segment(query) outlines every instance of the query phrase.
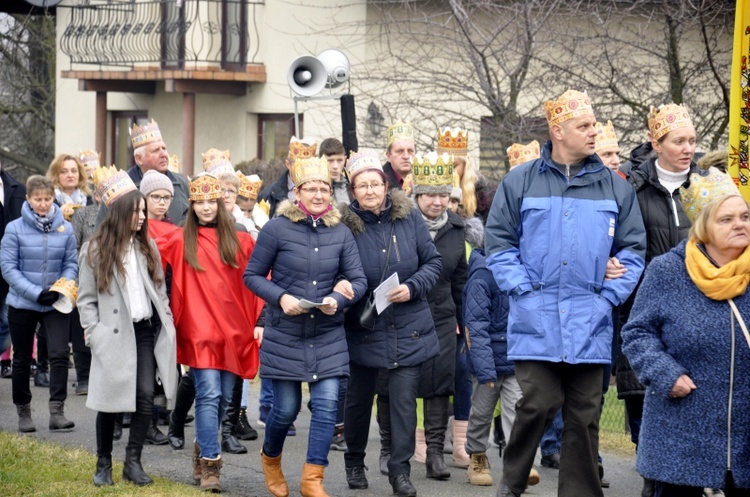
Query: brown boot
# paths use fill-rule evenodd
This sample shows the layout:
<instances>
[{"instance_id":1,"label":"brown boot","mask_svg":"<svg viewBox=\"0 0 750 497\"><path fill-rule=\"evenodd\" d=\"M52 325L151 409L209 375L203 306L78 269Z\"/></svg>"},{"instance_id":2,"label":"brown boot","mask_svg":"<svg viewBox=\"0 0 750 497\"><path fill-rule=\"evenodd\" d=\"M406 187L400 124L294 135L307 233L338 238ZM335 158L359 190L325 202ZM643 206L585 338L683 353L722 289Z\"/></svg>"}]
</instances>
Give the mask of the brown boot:
<instances>
[{"instance_id":1,"label":"brown boot","mask_svg":"<svg viewBox=\"0 0 750 497\"><path fill-rule=\"evenodd\" d=\"M325 466L306 463L304 463L300 484L300 493L302 497L329 497L323 486L324 472Z\"/></svg>"},{"instance_id":2,"label":"brown boot","mask_svg":"<svg viewBox=\"0 0 750 497\"><path fill-rule=\"evenodd\" d=\"M268 457L261 451L261 459L267 490L275 497L288 497L289 493L289 489L281 468L281 455L274 457Z\"/></svg>"},{"instance_id":3,"label":"brown boot","mask_svg":"<svg viewBox=\"0 0 750 497\"><path fill-rule=\"evenodd\" d=\"M200 459L200 447L196 442L194 445L194 450L192 456L193 471L192 476L194 484L198 485L201 483L202 475L202 469Z\"/></svg>"},{"instance_id":4,"label":"brown boot","mask_svg":"<svg viewBox=\"0 0 750 497\"><path fill-rule=\"evenodd\" d=\"M200 486L201 490L206 491L216 492L220 493L222 491L220 481L220 470L223 464L223 460L221 458L221 454L215 459L201 458L200 460L202 472L202 476L200 482Z\"/></svg>"}]
</instances>

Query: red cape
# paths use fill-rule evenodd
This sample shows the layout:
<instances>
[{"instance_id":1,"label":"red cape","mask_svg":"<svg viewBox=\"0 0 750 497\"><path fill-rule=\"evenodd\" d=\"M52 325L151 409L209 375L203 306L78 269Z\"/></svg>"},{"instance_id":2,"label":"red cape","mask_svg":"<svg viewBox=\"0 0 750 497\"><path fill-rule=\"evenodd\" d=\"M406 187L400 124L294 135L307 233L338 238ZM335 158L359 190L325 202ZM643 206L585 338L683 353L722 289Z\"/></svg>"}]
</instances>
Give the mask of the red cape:
<instances>
[{"instance_id":1,"label":"red cape","mask_svg":"<svg viewBox=\"0 0 750 497\"><path fill-rule=\"evenodd\" d=\"M253 337L253 331L264 302L246 287L243 280L243 275L255 243L248 233L237 233L242 250L237 254L238 268L233 268L222 263L219 257L216 229L200 227L198 231L197 256L205 271L195 271L184 259L184 237L181 229L156 240L164 260L172 266L171 306L177 331L177 358L179 363L195 368L225 370L247 379L255 378L259 363L259 348Z\"/></svg>"}]
</instances>

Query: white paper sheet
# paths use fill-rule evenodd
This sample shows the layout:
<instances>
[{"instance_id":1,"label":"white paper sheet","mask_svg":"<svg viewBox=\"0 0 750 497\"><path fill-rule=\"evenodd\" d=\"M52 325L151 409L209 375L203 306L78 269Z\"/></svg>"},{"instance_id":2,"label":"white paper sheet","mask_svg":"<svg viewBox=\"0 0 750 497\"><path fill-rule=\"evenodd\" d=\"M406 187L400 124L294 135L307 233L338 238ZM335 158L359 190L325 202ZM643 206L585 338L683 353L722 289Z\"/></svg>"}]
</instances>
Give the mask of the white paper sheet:
<instances>
[{"instance_id":1,"label":"white paper sheet","mask_svg":"<svg viewBox=\"0 0 750 497\"><path fill-rule=\"evenodd\" d=\"M389 293L400 285L398 274L394 272L394 273L380 284L374 291L375 301L377 313L379 314L391 304L388 300Z\"/></svg>"},{"instance_id":2,"label":"white paper sheet","mask_svg":"<svg viewBox=\"0 0 750 497\"><path fill-rule=\"evenodd\" d=\"M300 299L299 302L299 306L303 308L304 309L309 309L326 305L326 304L322 302L318 303L312 302L308 300L304 299Z\"/></svg>"}]
</instances>

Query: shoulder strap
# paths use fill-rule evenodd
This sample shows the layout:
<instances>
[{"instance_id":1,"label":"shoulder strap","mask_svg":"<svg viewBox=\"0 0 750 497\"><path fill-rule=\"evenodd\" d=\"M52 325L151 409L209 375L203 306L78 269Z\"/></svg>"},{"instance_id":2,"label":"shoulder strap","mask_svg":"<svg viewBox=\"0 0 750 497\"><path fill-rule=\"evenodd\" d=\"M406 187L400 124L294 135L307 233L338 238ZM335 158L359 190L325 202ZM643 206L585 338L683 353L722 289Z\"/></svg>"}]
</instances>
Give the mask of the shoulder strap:
<instances>
[{"instance_id":1,"label":"shoulder strap","mask_svg":"<svg viewBox=\"0 0 750 497\"><path fill-rule=\"evenodd\" d=\"M737 319L743 332L743 333L748 344L750 347L750 335L744 321L735 304L731 298L728 301L733 313Z\"/></svg>"}]
</instances>

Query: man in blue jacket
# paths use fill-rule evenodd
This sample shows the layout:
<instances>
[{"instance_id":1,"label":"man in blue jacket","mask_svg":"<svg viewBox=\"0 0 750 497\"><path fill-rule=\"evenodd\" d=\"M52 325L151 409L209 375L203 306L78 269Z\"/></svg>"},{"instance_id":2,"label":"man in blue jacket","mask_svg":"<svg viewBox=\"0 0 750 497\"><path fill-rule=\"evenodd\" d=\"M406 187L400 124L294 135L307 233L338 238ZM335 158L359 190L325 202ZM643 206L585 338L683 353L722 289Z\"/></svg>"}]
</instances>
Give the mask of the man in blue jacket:
<instances>
[{"instance_id":1,"label":"man in blue jacket","mask_svg":"<svg viewBox=\"0 0 750 497\"><path fill-rule=\"evenodd\" d=\"M544 102L550 139L543 147L540 158L514 168L501 183L492 205L486 227L487 265L501 289L509 294L508 358L515 361L517 379L524 396L516 408L517 415L504 455L503 478L497 496L519 496L524 490L542 432L561 406L566 427L563 434L558 495L562 497L602 496L597 464L599 422L603 368L611 360L612 307L621 304L633 290L644 268L645 231L634 190L601 162L595 153L596 119L587 94L568 89L558 100ZM609 258L617 269L617 279L605 279Z\"/></svg>"}]
</instances>

